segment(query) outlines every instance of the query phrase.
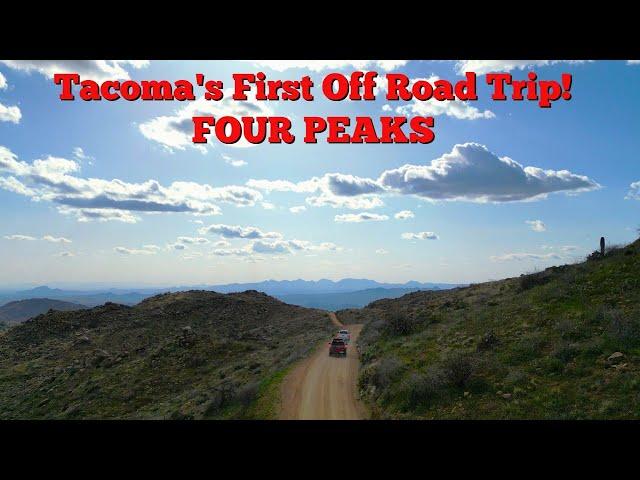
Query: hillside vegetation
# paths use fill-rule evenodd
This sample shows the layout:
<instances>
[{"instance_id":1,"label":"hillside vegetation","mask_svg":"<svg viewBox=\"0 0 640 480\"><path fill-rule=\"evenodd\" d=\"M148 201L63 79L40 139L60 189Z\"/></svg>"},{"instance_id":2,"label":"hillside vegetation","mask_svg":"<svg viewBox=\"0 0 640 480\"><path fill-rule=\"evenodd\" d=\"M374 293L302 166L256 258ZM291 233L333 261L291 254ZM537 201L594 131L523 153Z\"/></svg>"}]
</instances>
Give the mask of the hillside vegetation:
<instances>
[{"instance_id":1,"label":"hillside vegetation","mask_svg":"<svg viewBox=\"0 0 640 480\"><path fill-rule=\"evenodd\" d=\"M154 296L133 307L110 304L87 310L68 312L48 312L0 334L0 419L35 418L261 418L272 416L274 386L292 362L305 356L333 331L326 312L288 305L255 291L225 295L212 292L191 291Z\"/></svg>"},{"instance_id":2,"label":"hillside vegetation","mask_svg":"<svg viewBox=\"0 0 640 480\"><path fill-rule=\"evenodd\" d=\"M594 254L585 263L555 267L529 275L440 292L416 292L394 300L380 300L361 310L337 312L342 321L368 321L359 340L363 361L359 381L360 392L372 405L374 418L479 419L640 419L640 240L628 246L611 250L603 257Z\"/></svg>"}]
</instances>

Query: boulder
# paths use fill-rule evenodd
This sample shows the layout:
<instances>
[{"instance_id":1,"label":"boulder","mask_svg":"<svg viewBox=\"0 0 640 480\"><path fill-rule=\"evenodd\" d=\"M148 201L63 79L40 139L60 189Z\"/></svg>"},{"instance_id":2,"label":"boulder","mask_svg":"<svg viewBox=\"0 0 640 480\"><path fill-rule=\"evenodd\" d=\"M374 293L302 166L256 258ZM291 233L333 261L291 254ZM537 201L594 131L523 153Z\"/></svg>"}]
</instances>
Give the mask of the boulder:
<instances>
[{"instance_id":1,"label":"boulder","mask_svg":"<svg viewBox=\"0 0 640 480\"><path fill-rule=\"evenodd\" d=\"M607 360L609 362L614 364L619 362L624 358L624 354L623 353L618 351L619 352L615 352L608 357Z\"/></svg>"}]
</instances>

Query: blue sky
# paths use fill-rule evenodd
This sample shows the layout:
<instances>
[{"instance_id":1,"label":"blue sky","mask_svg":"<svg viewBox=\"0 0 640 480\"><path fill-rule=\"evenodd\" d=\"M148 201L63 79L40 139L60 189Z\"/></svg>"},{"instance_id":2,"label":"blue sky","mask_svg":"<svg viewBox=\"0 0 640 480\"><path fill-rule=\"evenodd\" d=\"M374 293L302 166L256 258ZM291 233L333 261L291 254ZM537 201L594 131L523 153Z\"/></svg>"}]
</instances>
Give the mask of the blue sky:
<instances>
[{"instance_id":1,"label":"blue sky","mask_svg":"<svg viewBox=\"0 0 640 480\"><path fill-rule=\"evenodd\" d=\"M602 234L613 244L635 240L640 222L640 175L637 153L640 149L640 65L631 62L479 61L281 61L141 62L0 61L0 217L1 287L38 284L178 285L256 281L270 279L367 277L381 281L475 282L506 277L580 259L595 248ZM256 102L259 112L291 117L298 140L292 145L263 144L243 149L211 142L204 148L190 144L188 133L175 126L203 105L174 102L60 102L51 74L71 69L93 79L193 79L196 72L231 84L232 73L264 71L270 79L295 79L310 74L318 86L325 73L358 69L403 72L413 79L438 77L458 81L465 69L478 72L478 102L439 106L426 102L387 102L380 93L376 102L330 102L323 99L316 85L315 102ZM386 107L408 116L435 114L435 142L425 145L338 145L302 143L301 126L304 115L382 116ZM573 74L572 99L542 110L535 102L492 102L482 74L487 71L509 71L520 80L533 69L541 79L559 79L564 72ZM208 102L211 114L222 115L234 105Z\"/></svg>"}]
</instances>

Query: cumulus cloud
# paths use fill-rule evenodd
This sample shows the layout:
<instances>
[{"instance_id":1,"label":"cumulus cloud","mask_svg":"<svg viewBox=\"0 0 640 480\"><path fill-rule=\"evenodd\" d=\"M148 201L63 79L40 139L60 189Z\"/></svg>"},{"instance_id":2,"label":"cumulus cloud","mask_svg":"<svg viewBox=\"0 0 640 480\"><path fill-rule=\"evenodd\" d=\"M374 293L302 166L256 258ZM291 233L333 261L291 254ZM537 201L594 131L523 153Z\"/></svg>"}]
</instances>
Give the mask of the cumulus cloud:
<instances>
[{"instance_id":1,"label":"cumulus cloud","mask_svg":"<svg viewBox=\"0 0 640 480\"><path fill-rule=\"evenodd\" d=\"M216 136L208 135L209 144L196 144L192 143L193 131L193 125L192 116L213 116L217 118L224 116L242 117L273 116L273 110L263 102L258 102L247 93L248 101L236 101L231 98L232 92L228 88L224 93L224 97L219 101L208 101L203 97L188 103L170 115L156 117L139 125L140 132L147 138L158 143L165 149L170 152L177 150L184 150L189 147L197 149L204 153L208 151L206 145L210 145ZM256 146L242 138L238 143L226 145L230 147L249 147ZM243 166L238 162L235 166Z\"/></svg>"},{"instance_id":2,"label":"cumulus cloud","mask_svg":"<svg viewBox=\"0 0 640 480\"><path fill-rule=\"evenodd\" d=\"M528 201L546 198L549 194L562 192L572 194L599 189L600 185L586 176L576 174L566 170L546 170L531 166L526 167L506 156L499 157L483 145L476 143L455 144L452 151L424 165L407 164L397 168L384 171L376 180L337 173L331 173L300 182L293 182L286 180L249 180L246 185L257 190L302 193L321 193L317 196L307 197L306 204L313 206L332 206L336 208L369 209L384 205L380 197L384 194L399 195L410 195L429 200L465 201L478 203Z\"/></svg>"},{"instance_id":3,"label":"cumulus cloud","mask_svg":"<svg viewBox=\"0 0 640 480\"><path fill-rule=\"evenodd\" d=\"M187 244L207 244L211 242L206 238L200 237L196 237L180 236L177 240L178 243Z\"/></svg>"},{"instance_id":4,"label":"cumulus cloud","mask_svg":"<svg viewBox=\"0 0 640 480\"><path fill-rule=\"evenodd\" d=\"M64 237L55 237L50 235L46 235L42 237L42 240L53 243L72 243L72 241Z\"/></svg>"},{"instance_id":5,"label":"cumulus cloud","mask_svg":"<svg viewBox=\"0 0 640 480\"><path fill-rule=\"evenodd\" d=\"M530 226L531 230L532 230L536 232L545 232L547 229L545 223L540 220L527 220L525 223Z\"/></svg>"},{"instance_id":6,"label":"cumulus cloud","mask_svg":"<svg viewBox=\"0 0 640 480\"><path fill-rule=\"evenodd\" d=\"M55 256L53 257L66 258L75 257L76 255L72 252L67 251L63 251L53 255Z\"/></svg>"},{"instance_id":7,"label":"cumulus cloud","mask_svg":"<svg viewBox=\"0 0 640 480\"><path fill-rule=\"evenodd\" d=\"M211 253L216 256L238 256L242 257L253 256L256 254L271 255L288 255L297 252L340 251L342 248L331 242L325 242L318 244L313 244L312 242L294 239L288 240L276 239L278 240L256 240L240 248L222 248L216 249Z\"/></svg>"},{"instance_id":8,"label":"cumulus cloud","mask_svg":"<svg viewBox=\"0 0 640 480\"><path fill-rule=\"evenodd\" d=\"M626 199L631 199L640 200L640 181L635 182L630 184L630 189L625 198Z\"/></svg>"},{"instance_id":9,"label":"cumulus cloud","mask_svg":"<svg viewBox=\"0 0 640 480\"><path fill-rule=\"evenodd\" d=\"M305 201L308 205L316 207L329 206L335 208L342 208L364 210L376 208L385 205L377 194L385 190L374 181L376 180L337 173L328 173L321 177L315 177L309 180L298 182L293 182L286 180L261 180L251 179L246 183L247 187L268 192L318 193L318 195L308 197Z\"/></svg>"},{"instance_id":10,"label":"cumulus cloud","mask_svg":"<svg viewBox=\"0 0 640 480\"><path fill-rule=\"evenodd\" d=\"M307 208L303 205L299 206L294 206L289 208L289 211L292 213L296 214L304 212L306 209Z\"/></svg>"},{"instance_id":11,"label":"cumulus cloud","mask_svg":"<svg viewBox=\"0 0 640 480\"><path fill-rule=\"evenodd\" d=\"M518 69L521 70L552 65L559 63L578 64L587 62L584 60L462 60L457 62L456 67L457 73L462 74L465 72L474 72L480 75L492 72L507 72Z\"/></svg>"},{"instance_id":12,"label":"cumulus cloud","mask_svg":"<svg viewBox=\"0 0 640 480\"><path fill-rule=\"evenodd\" d=\"M212 234L218 235L224 238L249 239L253 240L258 239L278 239L282 238L282 234L275 232L264 232L258 228L252 226L248 227L236 226L220 224L214 224L201 228L198 231L201 235Z\"/></svg>"},{"instance_id":13,"label":"cumulus cloud","mask_svg":"<svg viewBox=\"0 0 640 480\"><path fill-rule=\"evenodd\" d=\"M559 259L563 258L559 254L555 253L542 254L530 253L508 253L498 256L492 256L489 258L493 261L512 261L535 260L542 260Z\"/></svg>"},{"instance_id":14,"label":"cumulus cloud","mask_svg":"<svg viewBox=\"0 0 640 480\"><path fill-rule=\"evenodd\" d=\"M243 160L237 159L234 158L228 155L223 154L222 157L225 162L226 163L234 167L239 167L246 166L247 162Z\"/></svg>"},{"instance_id":15,"label":"cumulus cloud","mask_svg":"<svg viewBox=\"0 0 640 480\"><path fill-rule=\"evenodd\" d=\"M415 216L413 212L409 210L404 210L395 214L393 218L403 220L408 219L416 217Z\"/></svg>"},{"instance_id":16,"label":"cumulus cloud","mask_svg":"<svg viewBox=\"0 0 640 480\"><path fill-rule=\"evenodd\" d=\"M12 234L14 235L8 235L4 236L4 239L8 240L29 241L33 241L37 239L33 236L17 234Z\"/></svg>"},{"instance_id":17,"label":"cumulus cloud","mask_svg":"<svg viewBox=\"0 0 640 480\"><path fill-rule=\"evenodd\" d=\"M506 156L500 157L489 151L486 146L475 143L456 144L451 152L431 161L430 165L407 165L383 172L377 182L391 192L413 195L432 200L452 200L478 202L505 202L531 200L545 198L549 193L563 192L574 193L592 190L599 188L597 183L585 176L575 174L566 170L545 170L535 167L525 167Z\"/></svg>"},{"instance_id":18,"label":"cumulus cloud","mask_svg":"<svg viewBox=\"0 0 640 480\"><path fill-rule=\"evenodd\" d=\"M314 197L309 197L306 199L306 203L311 206L318 207L329 206L335 208L344 208L354 210L364 210L373 209L385 205L379 196L357 197L343 197L331 195L321 195Z\"/></svg>"},{"instance_id":19,"label":"cumulus cloud","mask_svg":"<svg viewBox=\"0 0 640 480\"><path fill-rule=\"evenodd\" d=\"M6 106L0 102L0 121L13 123L17 124L21 121L22 115L20 109L16 106Z\"/></svg>"},{"instance_id":20,"label":"cumulus cloud","mask_svg":"<svg viewBox=\"0 0 640 480\"><path fill-rule=\"evenodd\" d=\"M385 71L391 71L406 65L407 60L253 60L252 63L257 67L265 67L279 72L290 69L304 69L316 72L320 72L326 70L331 70L354 69L358 70L367 69L379 69Z\"/></svg>"},{"instance_id":21,"label":"cumulus cloud","mask_svg":"<svg viewBox=\"0 0 640 480\"><path fill-rule=\"evenodd\" d=\"M0 173L7 172L10 176L0 178L0 187L18 193L31 197L34 201L49 201L57 204L61 213L74 215L82 222L97 220L103 221L112 220L134 223L140 219L133 212L154 213L187 213L195 215L219 215L221 211L218 202L227 203L239 206L253 206L264 198L259 191L243 186L234 186L214 187L210 185L191 182L174 182L165 187L155 180L150 180L140 183L130 183L118 179L108 180L93 178L83 178L77 175L81 167L77 161L50 156L30 163L19 160L15 154L5 147L0 146Z\"/></svg>"},{"instance_id":22,"label":"cumulus cloud","mask_svg":"<svg viewBox=\"0 0 640 480\"><path fill-rule=\"evenodd\" d=\"M336 222L351 223L358 223L370 221L384 221L390 218L386 215L382 215L371 213L365 212L355 214L347 214L337 215L333 218Z\"/></svg>"},{"instance_id":23,"label":"cumulus cloud","mask_svg":"<svg viewBox=\"0 0 640 480\"><path fill-rule=\"evenodd\" d=\"M433 232L420 232L414 233L409 232L401 234L401 238L407 240L437 240L439 237Z\"/></svg>"},{"instance_id":24,"label":"cumulus cloud","mask_svg":"<svg viewBox=\"0 0 640 480\"><path fill-rule=\"evenodd\" d=\"M0 122L9 122L17 124L21 121L22 114L20 110L17 106L7 106L0 102ZM0 72L0 90L4 90L8 88L8 84L5 77Z\"/></svg>"},{"instance_id":25,"label":"cumulus cloud","mask_svg":"<svg viewBox=\"0 0 640 480\"><path fill-rule=\"evenodd\" d=\"M54 73L78 73L82 79L91 79L96 81L113 80L125 80L130 78L130 74L129 69L140 69L148 66L149 62L145 60L0 60L1 63L13 69L26 72L36 72L41 74L52 80Z\"/></svg>"},{"instance_id":26,"label":"cumulus cloud","mask_svg":"<svg viewBox=\"0 0 640 480\"><path fill-rule=\"evenodd\" d=\"M131 249L124 247L115 247L114 250L117 253L124 255L152 255L156 254L158 250L154 248Z\"/></svg>"},{"instance_id":27,"label":"cumulus cloud","mask_svg":"<svg viewBox=\"0 0 640 480\"><path fill-rule=\"evenodd\" d=\"M381 248L382 249L378 249L374 252L377 254L384 255L390 253L386 250Z\"/></svg>"}]
</instances>

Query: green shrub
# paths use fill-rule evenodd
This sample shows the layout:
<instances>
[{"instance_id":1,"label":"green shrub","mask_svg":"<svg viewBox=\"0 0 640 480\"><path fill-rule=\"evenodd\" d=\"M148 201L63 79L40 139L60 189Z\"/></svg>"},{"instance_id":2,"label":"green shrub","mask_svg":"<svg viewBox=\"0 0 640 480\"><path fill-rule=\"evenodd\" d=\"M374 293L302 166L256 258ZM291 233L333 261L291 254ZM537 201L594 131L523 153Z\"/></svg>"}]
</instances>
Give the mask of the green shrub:
<instances>
[{"instance_id":1,"label":"green shrub","mask_svg":"<svg viewBox=\"0 0 640 480\"><path fill-rule=\"evenodd\" d=\"M375 367L369 382L379 389L385 389L398 377L402 370L403 366L402 362L394 357L385 357Z\"/></svg>"},{"instance_id":2,"label":"green shrub","mask_svg":"<svg viewBox=\"0 0 640 480\"><path fill-rule=\"evenodd\" d=\"M243 406L247 407L257 398L260 386L259 382L252 382L243 386L237 391L235 396L235 400Z\"/></svg>"},{"instance_id":3,"label":"green shrub","mask_svg":"<svg viewBox=\"0 0 640 480\"><path fill-rule=\"evenodd\" d=\"M618 310L609 310L606 317L607 327L607 333L610 338L624 347L633 347L640 344L640 319L638 313L634 312L630 314L626 314Z\"/></svg>"},{"instance_id":4,"label":"green shrub","mask_svg":"<svg viewBox=\"0 0 640 480\"><path fill-rule=\"evenodd\" d=\"M540 272L527 275L521 275L519 281L519 286L522 291L528 290L534 287L538 286L543 285L551 281L552 277L549 273L545 272Z\"/></svg>"},{"instance_id":5,"label":"green shrub","mask_svg":"<svg viewBox=\"0 0 640 480\"><path fill-rule=\"evenodd\" d=\"M438 398L444 385L442 371L431 367L425 374L412 373L403 383L401 389L402 393L405 398L407 407L411 409L421 406L428 406Z\"/></svg>"},{"instance_id":6,"label":"green shrub","mask_svg":"<svg viewBox=\"0 0 640 480\"><path fill-rule=\"evenodd\" d=\"M562 362L567 363L574 359L580 352L578 348L575 344L563 343L554 349L553 356Z\"/></svg>"},{"instance_id":7,"label":"green shrub","mask_svg":"<svg viewBox=\"0 0 640 480\"><path fill-rule=\"evenodd\" d=\"M398 309L394 309L387 313L385 327L386 331L389 335L396 336L403 336L411 334L415 329L415 323L407 314L407 313Z\"/></svg>"},{"instance_id":8,"label":"green shrub","mask_svg":"<svg viewBox=\"0 0 640 480\"><path fill-rule=\"evenodd\" d=\"M490 330L483 335L478 344L477 349L479 351L493 350L500 342L497 336L494 331Z\"/></svg>"},{"instance_id":9,"label":"green shrub","mask_svg":"<svg viewBox=\"0 0 640 480\"><path fill-rule=\"evenodd\" d=\"M475 371L476 367L476 361L472 356L466 353L457 352L446 357L442 363L442 369L447 383L460 388L464 388L468 383Z\"/></svg>"}]
</instances>

